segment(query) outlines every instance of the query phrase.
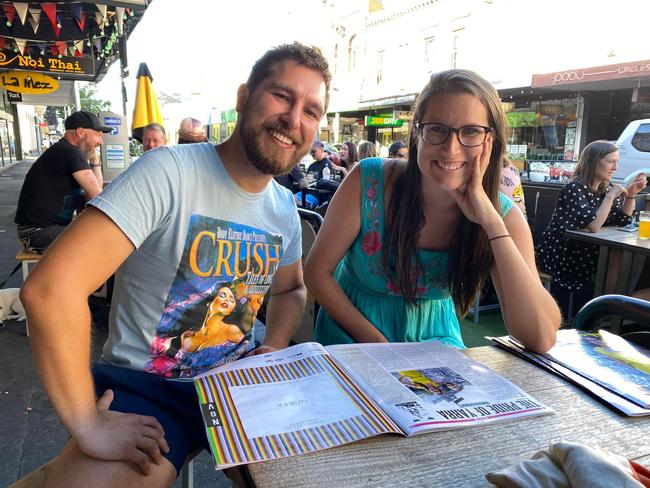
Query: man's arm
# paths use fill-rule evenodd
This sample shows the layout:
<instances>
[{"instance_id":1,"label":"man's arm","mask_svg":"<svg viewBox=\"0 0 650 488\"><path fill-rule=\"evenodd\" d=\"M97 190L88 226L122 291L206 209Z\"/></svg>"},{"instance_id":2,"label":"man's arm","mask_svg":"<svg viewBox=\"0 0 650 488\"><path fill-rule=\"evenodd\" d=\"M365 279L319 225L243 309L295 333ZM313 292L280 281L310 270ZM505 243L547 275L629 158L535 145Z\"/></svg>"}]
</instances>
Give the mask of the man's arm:
<instances>
[{"instance_id":1,"label":"man's arm","mask_svg":"<svg viewBox=\"0 0 650 488\"><path fill-rule=\"evenodd\" d=\"M100 189L103 188L103 179L102 164L99 155L96 151L91 159L89 159L89 163L91 170L99 183Z\"/></svg>"},{"instance_id":2,"label":"man's arm","mask_svg":"<svg viewBox=\"0 0 650 488\"><path fill-rule=\"evenodd\" d=\"M25 307L30 327L30 341L38 374L62 423L84 453L92 457L109 460L129 460L138 464L146 474L150 468L150 458L159 463L161 450L167 450L162 427L154 418L107 411L111 393L105 395L97 406L90 369L90 314L87 301L89 295L103 283L134 250L134 245L109 217L91 206L64 232L48 250L22 287L20 297Z\"/></svg>"},{"instance_id":3,"label":"man's arm","mask_svg":"<svg viewBox=\"0 0 650 488\"><path fill-rule=\"evenodd\" d=\"M84 197L87 201L91 199L101 192L103 181L101 167L94 167L90 169L85 169L77 171L71 174L84 191ZM96 177L99 172L100 178Z\"/></svg>"},{"instance_id":4,"label":"man's arm","mask_svg":"<svg viewBox=\"0 0 650 488\"><path fill-rule=\"evenodd\" d=\"M303 280L301 259L295 263L279 268L273 278L266 315L266 337L263 345L254 351L253 354L265 353L273 350L287 347L297 328L306 303L306 290Z\"/></svg>"}]
</instances>

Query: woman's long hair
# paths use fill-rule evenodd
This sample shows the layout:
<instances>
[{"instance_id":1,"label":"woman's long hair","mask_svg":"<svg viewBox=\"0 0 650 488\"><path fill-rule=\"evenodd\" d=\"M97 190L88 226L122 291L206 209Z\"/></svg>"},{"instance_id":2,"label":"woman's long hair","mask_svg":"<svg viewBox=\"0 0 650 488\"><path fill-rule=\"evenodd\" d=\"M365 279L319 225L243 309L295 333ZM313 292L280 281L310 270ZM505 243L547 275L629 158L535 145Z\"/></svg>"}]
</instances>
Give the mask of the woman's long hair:
<instances>
[{"instance_id":1,"label":"woman's long hair","mask_svg":"<svg viewBox=\"0 0 650 488\"><path fill-rule=\"evenodd\" d=\"M418 131L414 124L410 131L408 162L398 167L386 219L386 241L383 253L383 264L386 274L399 289L407 302L414 306L417 302L417 282L412 277L417 275L416 269L421 269L417 251L417 241L425 220L421 190L421 175L418 165ZM501 209L499 199L499 184L502 168L502 159L507 139L508 126L499 96L491 84L472 71L454 69L434 74L417 98L414 107L414 123L427 121L422 119L429 100L434 96L441 93L458 94L468 93L479 98L487 111L489 124L493 129L493 142L489 165L483 178L483 187L497 210ZM493 262L493 257L486 234L481 227L462 215L460 223L455 231L450 250L447 274L450 291L459 315L464 316L473 304L476 295L480 290Z\"/></svg>"},{"instance_id":2,"label":"woman's long hair","mask_svg":"<svg viewBox=\"0 0 650 488\"><path fill-rule=\"evenodd\" d=\"M618 150L617 146L604 140L598 140L590 143L586 146L581 153L573 175L571 180L577 180L584 184L590 188L596 179L596 174L598 165L602 158ZM597 190L604 194L611 184L608 181L602 181Z\"/></svg>"},{"instance_id":3,"label":"woman's long hair","mask_svg":"<svg viewBox=\"0 0 650 488\"><path fill-rule=\"evenodd\" d=\"M346 162L341 158L341 163L349 170L351 169L353 164L358 161L358 155L356 145L349 141L343 142L343 146L346 146L348 151L348 157Z\"/></svg>"}]
</instances>

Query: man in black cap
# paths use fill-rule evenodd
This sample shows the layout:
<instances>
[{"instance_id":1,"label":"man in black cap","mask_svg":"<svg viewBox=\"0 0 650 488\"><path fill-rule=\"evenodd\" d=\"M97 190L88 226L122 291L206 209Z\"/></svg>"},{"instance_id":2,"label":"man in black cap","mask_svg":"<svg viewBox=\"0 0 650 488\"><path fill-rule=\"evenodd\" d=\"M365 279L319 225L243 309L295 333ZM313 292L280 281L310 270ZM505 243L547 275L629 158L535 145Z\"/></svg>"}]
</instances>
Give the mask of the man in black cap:
<instances>
[{"instance_id":1,"label":"man in black cap","mask_svg":"<svg viewBox=\"0 0 650 488\"><path fill-rule=\"evenodd\" d=\"M102 189L103 180L101 166L95 150L102 144L102 133L110 132L112 128L103 126L93 112L79 111L70 115L65 121L65 133L62 139L46 150L35 162L29 170L25 178L19 197L15 220L19 238L26 248L44 250L66 227L71 221L75 210L81 207L85 201L95 197Z\"/></svg>"}]
</instances>

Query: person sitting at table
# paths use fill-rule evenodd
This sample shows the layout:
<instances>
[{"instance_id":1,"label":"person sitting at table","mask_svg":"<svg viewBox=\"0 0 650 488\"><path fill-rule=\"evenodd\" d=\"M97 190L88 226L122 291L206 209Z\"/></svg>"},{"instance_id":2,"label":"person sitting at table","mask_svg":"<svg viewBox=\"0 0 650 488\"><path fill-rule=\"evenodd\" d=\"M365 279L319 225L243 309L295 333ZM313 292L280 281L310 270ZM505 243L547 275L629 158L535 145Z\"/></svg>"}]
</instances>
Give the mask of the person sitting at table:
<instances>
[{"instance_id":1,"label":"person sitting at table","mask_svg":"<svg viewBox=\"0 0 650 488\"><path fill-rule=\"evenodd\" d=\"M498 292L507 329L530 349L541 352L552 347L560 321L559 308L540 282L536 268L531 233L523 214L498 190L508 129L498 94L490 84L474 72L456 69L433 74L416 101L407 160L371 158L361 161L343 181L333 199L305 266L305 282L321 306L315 330L315 339L324 344L363 342L412 342L438 340L455 347L464 348L457 316L466 315L489 272Z\"/></svg>"},{"instance_id":2,"label":"person sitting at table","mask_svg":"<svg viewBox=\"0 0 650 488\"><path fill-rule=\"evenodd\" d=\"M308 183L307 179L301 170L298 162L288 173L282 175L274 176L274 180L284 187L288 189L293 193L298 192L308 187Z\"/></svg>"},{"instance_id":3,"label":"person sitting at table","mask_svg":"<svg viewBox=\"0 0 650 488\"><path fill-rule=\"evenodd\" d=\"M309 152L314 159L314 162L307 168L308 180L317 181L323 179L323 170L327 167L329 170L331 176L332 166L332 161L327 156L324 143L320 141L314 141L312 145L312 150Z\"/></svg>"},{"instance_id":4,"label":"person sitting at table","mask_svg":"<svg viewBox=\"0 0 650 488\"><path fill-rule=\"evenodd\" d=\"M599 249L597 245L582 242L564 237L565 230L584 230L595 233L599 231L603 225L616 226L623 226L631 224L635 206L635 197L646 185L646 175L640 174L626 188L618 184L611 184L611 179L618 167L619 155L615 145L603 140L590 142L582 151L572 178L560 191L555 210L538 246L537 259L541 269L552 275L551 292L558 301L565 316L569 317L594 296L594 279L596 272ZM572 307L568 306L573 293ZM617 272L612 267L612 273Z\"/></svg>"},{"instance_id":5,"label":"person sitting at table","mask_svg":"<svg viewBox=\"0 0 650 488\"><path fill-rule=\"evenodd\" d=\"M357 154L357 150L355 144L349 141L347 141L342 144L340 152L340 165L333 164L334 170L341 175L342 180L349 172L358 162Z\"/></svg>"},{"instance_id":6,"label":"person sitting at table","mask_svg":"<svg viewBox=\"0 0 650 488\"><path fill-rule=\"evenodd\" d=\"M358 160L360 161L367 158L372 157L377 157L377 151L376 147L374 143L369 141L366 141L359 144L358 151Z\"/></svg>"},{"instance_id":7,"label":"person sitting at table","mask_svg":"<svg viewBox=\"0 0 650 488\"><path fill-rule=\"evenodd\" d=\"M524 194L519 171L511 162L507 156L503 158L503 167L500 184L500 191L516 204L522 212L525 217L526 215L526 208L524 198Z\"/></svg>"}]
</instances>

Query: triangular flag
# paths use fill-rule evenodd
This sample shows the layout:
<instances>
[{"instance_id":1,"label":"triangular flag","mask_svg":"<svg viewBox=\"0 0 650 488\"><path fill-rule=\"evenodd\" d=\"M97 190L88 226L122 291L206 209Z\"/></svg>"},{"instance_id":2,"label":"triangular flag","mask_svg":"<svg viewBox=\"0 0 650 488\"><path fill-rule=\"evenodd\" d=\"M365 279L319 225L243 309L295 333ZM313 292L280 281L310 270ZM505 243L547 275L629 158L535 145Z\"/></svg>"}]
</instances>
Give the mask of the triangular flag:
<instances>
[{"instance_id":1,"label":"triangular flag","mask_svg":"<svg viewBox=\"0 0 650 488\"><path fill-rule=\"evenodd\" d=\"M103 21L103 17L101 13L97 12L96 12L94 17L96 22L98 26L101 26Z\"/></svg>"},{"instance_id":2,"label":"triangular flag","mask_svg":"<svg viewBox=\"0 0 650 488\"><path fill-rule=\"evenodd\" d=\"M36 33L40 24L41 10L40 8L30 8L29 11L31 17L30 21L30 25L31 25L34 32L35 33Z\"/></svg>"},{"instance_id":3,"label":"triangular flag","mask_svg":"<svg viewBox=\"0 0 650 488\"><path fill-rule=\"evenodd\" d=\"M18 48L20 54L24 54L25 49L27 41L24 39L14 38L14 42L15 41Z\"/></svg>"},{"instance_id":4,"label":"triangular flag","mask_svg":"<svg viewBox=\"0 0 650 488\"><path fill-rule=\"evenodd\" d=\"M41 5L42 9L46 14L51 24L56 37L58 37L60 32L60 28L58 26L58 22L56 8L58 6L54 3L42 3Z\"/></svg>"},{"instance_id":5,"label":"triangular flag","mask_svg":"<svg viewBox=\"0 0 650 488\"><path fill-rule=\"evenodd\" d=\"M45 54L47 51L48 46L47 43L37 43L38 46L40 54Z\"/></svg>"},{"instance_id":6,"label":"triangular flag","mask_svg":"<svg viewBox=\"0 0 650 488\"><path fill-rule=\"evenodd\" d=\"M70 9L77 21L81 21L81 19L83 11L83 4L79 3L73 3L69 5Z\"/></svg>"},{"instance_id":7,"label":"triangular flag","mask_svg":"<svg viewBox=\"0 0 650 488\"><path fill-rule=\"evenodd\" d=\"M4 50L5 44L5 39L4 37L0 37L0 51Z\"/></svg>"},{"instance_id":8,"label":"triangular flag","mask_svg":"<svg viewBox=\"0 0 650 488\"><path fill-rule=\"evenodd\" d=\"M106 16L107 12L107 6L105 5L99 4L95 4L101 16L101 20L97 22L99 26L100 23L101 25L101 21L103 21Z\"/></svg>"},{"instance_id":9,"label":"triangular flag","mask_svg":"<svg viewBox=\"0 0 650 488\"><path fill-rule=\"evenodd\" d=\"M85 27L86 17L86 13L82 12L81 16L81 20L77 20L75 17L75 20L80 29L82 34L83 34Z\"/></svg>"},{"instance_id":10,"label":"triangular flag","mask_svg":"<svg viewBox=\"0 0 650 488\"><path fill-rule=\"evenodd\" d=\"M22 24L25 25L25 20L27 15L28 9L29 4L25 2L12 2L17 12Z\"/></svg>"},{"instance_id":11,"label":"triangular flag","mask_svg":"<svg viewBox=\"0 0 650 488\"><path fill-rule=\"evenodd\" d=\"M97 38L93 39L93 44L96 50L99 52L102 50L102 43L101 38Z\"/></svg>"},{"instance_id":12,"label":"triangular flag","mask_svg":"<svg viewBox=\"0 0 650 488\"><path fill-rule=\"evenodd\" d=\"M74 41L74 46L75 52L72 54L75 56L82 56L83 54L84 42L85 41L82 40L78 41Z\"/></svg>"},{"instance_id":13,"label":"triangular flag","mask_svg":"<svg viewBox=\"0 0 650 488\"><path fill-rule=\"evenodd\" d=\"M7 18L7 21L9 26L13 24L13 21L16 14L16 10L14 6L13 5L3 4L2 7Z\"/></svg>"},{"instance_id":14,"label":"triangular flag","mask_svg":"<svg viewBox=\"0 0 650 488\"><path fill-rule=\"evenodd\" d=\"M124 14L124 7L117 7L116 6L115 11L117 22L117 31L119 37L123 34Z\"/></svg>"}]
</instances>

